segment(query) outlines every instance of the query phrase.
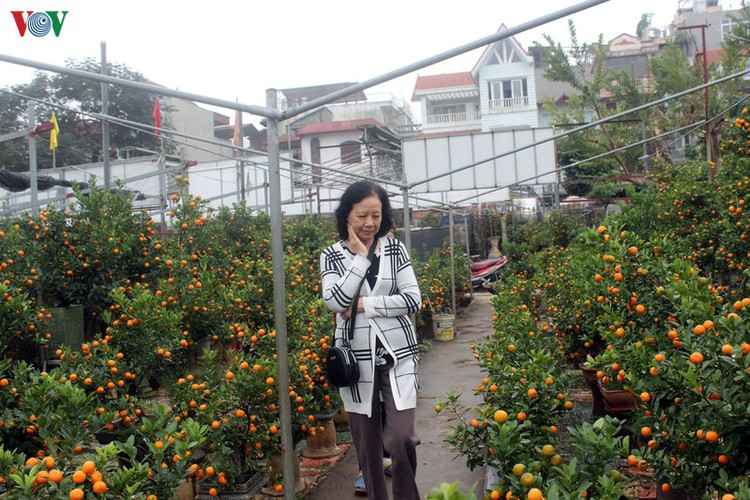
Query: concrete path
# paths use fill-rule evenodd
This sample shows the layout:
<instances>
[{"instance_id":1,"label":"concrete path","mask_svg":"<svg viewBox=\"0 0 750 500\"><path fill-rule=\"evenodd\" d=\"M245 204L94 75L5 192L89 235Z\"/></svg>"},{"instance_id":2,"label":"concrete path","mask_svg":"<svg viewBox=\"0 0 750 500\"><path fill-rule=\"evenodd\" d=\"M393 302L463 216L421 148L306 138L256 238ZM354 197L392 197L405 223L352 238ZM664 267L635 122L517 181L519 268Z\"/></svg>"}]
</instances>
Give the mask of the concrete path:
<instances>
[{"instance_id":1,"label":"concrete path","mask_svg":"<svg viewBox=\"0 0 750 500\"><path fill-rule=\"evenodd\" d=\"M459 481L460 491L466 492L476 482L475 492L480 499L483 495L484 468L480 468L470 471L461 457L454 459L455 454L444 440L452 432L448 414L435 414L434 409L438 397L450 391L463 394L461 400L466 406L474 406L482 400L474 394L474 389L481 384L482 373L469 346L474 341L491 332L493 311L491 304L491 294L484 292L475 294L473 302L459 314L456 320L454 340L449 342L434 342L431 350L424 355L420 363L420 381L421 387L416 414L416 427L421 443L417 450L419 463L417 474L417 480L422 498L433 488L439 487L440 483ZM354 448L352 446L336 464L335 469L306 498L312 500L332 500L358 498L353 491L353 485L358 469Z\"/></svg>"}]
</instances>

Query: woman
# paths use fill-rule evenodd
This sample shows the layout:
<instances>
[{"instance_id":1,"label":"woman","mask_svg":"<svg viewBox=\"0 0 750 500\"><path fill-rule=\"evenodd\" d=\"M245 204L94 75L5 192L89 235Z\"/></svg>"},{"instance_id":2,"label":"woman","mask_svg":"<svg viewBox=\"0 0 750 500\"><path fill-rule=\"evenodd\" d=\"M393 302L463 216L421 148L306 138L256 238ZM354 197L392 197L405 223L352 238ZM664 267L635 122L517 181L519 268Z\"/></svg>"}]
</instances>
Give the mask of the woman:
<instances>
[{"instance_id":1,"label":"woman","mask_svg":"<svg viewBox=\"0 0 750 500\"><path fill-rule=\"evenodd\" d=\"M340 389L360 465L364 474L368 497L379 500L389 498L385 480L382 457L384 448L392 458L393 498L400 500L420 499L416 481L416 447L419 443L414 427L418 385L418 351L415 331L409 315L417 312L421 304L421 295L408 253L400 241L384 236L392 226L391 206L387 194L383 188L368 181L361 181L351 185L343 194L335 214L340 241L325 249L321 255L321 273L324 300L330 309L337 314L336 338L344 337L347 333L353 306L357 309L352 347L358 362L361 377L356 385ZM381 424L381 399L385 410L385 425ZM361 283L360 296L355 305L352 301ZM368 260L368 252L374 244L375 250L372 260Z\"/></svg>"}]
</instances>

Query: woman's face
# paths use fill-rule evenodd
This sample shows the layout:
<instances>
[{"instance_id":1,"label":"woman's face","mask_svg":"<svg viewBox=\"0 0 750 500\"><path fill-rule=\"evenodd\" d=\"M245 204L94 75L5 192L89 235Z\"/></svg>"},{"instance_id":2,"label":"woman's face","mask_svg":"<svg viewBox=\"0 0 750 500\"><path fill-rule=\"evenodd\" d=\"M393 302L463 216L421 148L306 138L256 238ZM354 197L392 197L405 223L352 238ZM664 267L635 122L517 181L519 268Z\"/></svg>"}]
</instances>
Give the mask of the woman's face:
<instances>
[{"instance_id":1,"label":"woman's face","mask_svg":"<svg viewBox=\"0 0 750 500\"><path fill-rule=\"evenodd\" d=\"M382 219L382 204L378 196L372 195L353 205L347 219L350 229L363 243L368 244L372 242L380 227Z\"/></svg>"}]
</instances>

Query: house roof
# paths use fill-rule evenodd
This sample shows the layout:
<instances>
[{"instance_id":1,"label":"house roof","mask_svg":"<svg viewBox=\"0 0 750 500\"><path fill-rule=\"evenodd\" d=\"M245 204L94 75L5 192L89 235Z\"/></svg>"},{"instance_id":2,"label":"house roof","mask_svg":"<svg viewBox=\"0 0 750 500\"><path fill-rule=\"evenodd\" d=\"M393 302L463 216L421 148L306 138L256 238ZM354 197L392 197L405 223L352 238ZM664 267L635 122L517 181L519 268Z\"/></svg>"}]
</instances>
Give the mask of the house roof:
<instances>
[{"instance_id":1,"label":"house roof","mask_svg":"<svg viewBox=\"0 0 750 500\"><path fill-rule=\"evenodd\" d=\"M609 47L623 45L640 45L640 38L624 32L612 39L607 44Z\"/></svg>"},{"instance_id":2,"label":"house roof","mask_svg":"<svg viewBox=\"0 0 750 500\"><path fill-rule=\"evenodd\" d=\"M721 62L721 58L723 54L723 49L716 49L712 50L707 48L706 53L706 59L708 65Z\"/></svg>"},{"instance_id":3,"label":"house roof","mask_svg":"<svg viewBox=\"0 0 750 500\"><path fill-rule=\"evenodd\" d=\"M469 87L474 88L476 84L471 72L462 72L458 73L451 73L435 75L418 76L415 85L411 101L417 101L417 94L427 91L461 88L462 87Z\"/></svg>"},{"instance_id":4,"label":"house roof","mask_svg":"<svg viewBox=\"0 0 750 500\"><path fill-rule=\"evenodd\" d=\"M496 47L501 46L508 43L517 54L522 58L533 63L533 59L529 53L518 41L514 35L506 38L496 41L486 46L471 72L475 79L478 75L481 67L487 64L495 51ZM496 33L500 33L507 30L506 26L503 22Z\"/></svg>"},{"instance_id":5,"label":"house roof","mask_svg":"<svg viewBox=\"0 0 750 500\"><path fill-rule=\"evenodd\" d=\"M289 102L301 103L306 102L329 95L334 92L338 91L356 84L358 82L344 82L342 83L328 84L304 87L281 89L279 90ZM339 99L333 102L339 103L348 102L366 101L368 99L362 90L351 95Z\"/></svg>"},{"instance_id":6,"label":"house roof","mask_svg":"<svg viewBox=\"0 0 750 500\"><path fill-rule=\"evenodd\" d=\"M356 120L351 120L328 122L309 123L305 125L300 129L296 133L298 137L309 135L321 134L339 132L355 131L365 124L382 128L387 128L375 119L358 119Z\"/></svg>"}]
</instances>

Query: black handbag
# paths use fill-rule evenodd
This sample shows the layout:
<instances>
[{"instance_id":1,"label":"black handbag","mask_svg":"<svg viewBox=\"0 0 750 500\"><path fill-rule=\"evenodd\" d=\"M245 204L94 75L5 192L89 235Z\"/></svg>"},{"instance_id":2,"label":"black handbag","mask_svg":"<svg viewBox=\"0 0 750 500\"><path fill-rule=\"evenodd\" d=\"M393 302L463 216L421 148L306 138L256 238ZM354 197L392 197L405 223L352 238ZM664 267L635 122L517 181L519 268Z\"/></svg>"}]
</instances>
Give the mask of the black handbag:
<instances>
[{"instance_id":1,"label":"black handbag","mask_svg":"<svg viewBox=\"0 0 750 500\"><path fill-rule=\"evenodd\" d=\"M356 384L359 380L360 373L356 358L352 350L348 339L339 339L344 342L340 345L335 345L336 339L333 346L328 349L326 363L327 377L330 384L337 388L348 387Z\"/></svg>"},{"instance_id":2,"label":"black handbag","mask_svg":"<svg viewBox=\"0 0 750 500\"><path fill-rule=\"evenodd\" d=\"M347 387L355 385L359 380L360 374L357 361L351 346L351 341L353 338L355 321L357 312L357 303L360 296L359 291L364 281L364 277L352 301L352 311L349 322L349 326L346 337L338 339L334 338L333 345L327 350L326 365L327 378L330 384L337 388ZM374 241L368 253L368 260L372 260L371 259L378 242ZM336 340L341 340L341 344L337 345Z\"/></svg>"}]
</instances>

